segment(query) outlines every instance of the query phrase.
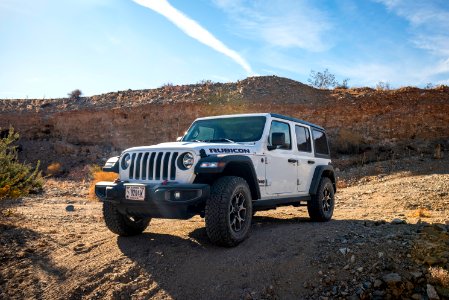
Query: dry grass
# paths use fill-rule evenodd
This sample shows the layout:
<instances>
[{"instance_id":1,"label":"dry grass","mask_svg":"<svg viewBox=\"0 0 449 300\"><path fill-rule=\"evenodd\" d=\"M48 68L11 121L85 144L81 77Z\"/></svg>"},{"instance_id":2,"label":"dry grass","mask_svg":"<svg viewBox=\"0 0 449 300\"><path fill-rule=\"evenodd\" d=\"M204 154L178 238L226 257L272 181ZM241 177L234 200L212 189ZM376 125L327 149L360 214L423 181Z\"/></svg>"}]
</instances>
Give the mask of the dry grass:
<instances>
[{"instance_id":1,"label":"dry grass","mask_svg":"<svg viewBox=\"0 0 449 300\"><path fill-rule=\"evenodd\" d=\"M60 174L62 173L63 169L61 163L57 162L53 162L55 163L51 163L48 167L47 165L47 169L46 173L51 176L61 175Z\"/></svg>"},{"instance_id":2,"label":"dry grass","mask_svg":"<svg viewBox=\"0 0 449 300\"><path fill-rule=\"evenodd\" d=\"M425 208L419 208L410 213L410 217L419 218L430 218L431 216L431 212Z\"/></svg>"},{"instance_id":3,"label":"dry grass","mask_svg":"<svg viewBox=\"0 0 449 300\"><path fill-rule=\"evenodd\" d=\"M337 185L337 189L345 188L349 186L348 182L342 179L338 179L336 185Z\"/></svg>"},{"instance_id":4,"label":"dry grass","mask_svg":"<svg viewBox=\"0 0 449 300\"><path fill-rule=\"evenodd\" d=\"M430 267L429 270L430 278L430 282L433 284L438 285L445 288L449 288L449 272L446 270L440 267Z\"/></svg>"},{"instance_id":5,"label":"dry grass","mask_svg":"<svg viewBox=\"0 0 449 300\"><path fill-rule=\"evenodd\" d=\"M89 199L96 200L95 189L95 184L101 181L113 181L117 179L118 175L119 174L109 172L97 171L93 171L92 174L92 178L91 184L89 188Z\"/></svg>"}]
</instances>

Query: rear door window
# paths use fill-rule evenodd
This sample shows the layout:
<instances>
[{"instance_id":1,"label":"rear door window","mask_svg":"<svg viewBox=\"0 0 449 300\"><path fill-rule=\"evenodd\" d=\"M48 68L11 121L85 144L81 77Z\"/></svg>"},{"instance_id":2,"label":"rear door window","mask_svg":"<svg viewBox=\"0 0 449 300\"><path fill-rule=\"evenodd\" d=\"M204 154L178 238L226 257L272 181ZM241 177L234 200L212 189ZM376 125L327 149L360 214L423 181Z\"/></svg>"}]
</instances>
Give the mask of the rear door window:
<instances>
[{"instance_id":1,"label":"rear door window","mask_svg":"<svg viewBox=\"0 0 449 300\"><path fill-rule=\"evenodd\" d=\"M326 135L324 132L314 129L312 131L315 148L315 153L319 155L329 156L329 151L327 139Z\"/></svg>"},{"instance_id":2,"label":"rear door window","mask_svg":"<svg viewBox=\"0 0 449 300\"><path fill-rule=\"evenodd\" d=\"M312 151L310 135L309 129L305 127L296 125L295 128L296 137L297 143L297 148L299 151L306 152L310 152Z\"/></svg>"}]
</instances>

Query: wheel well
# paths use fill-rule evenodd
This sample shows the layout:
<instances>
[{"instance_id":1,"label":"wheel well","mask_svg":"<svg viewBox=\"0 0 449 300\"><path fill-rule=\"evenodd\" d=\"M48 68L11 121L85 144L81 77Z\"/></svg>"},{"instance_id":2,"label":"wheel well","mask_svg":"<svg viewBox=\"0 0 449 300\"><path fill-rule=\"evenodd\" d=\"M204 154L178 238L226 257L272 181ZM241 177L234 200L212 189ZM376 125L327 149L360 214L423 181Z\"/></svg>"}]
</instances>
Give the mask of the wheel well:
<instances>
[{"instance_id":1,"label":"wheel well","mask_svg":"<svg viewBox=\"0 0 449 300\"><path fill-rule=\"evenodd\" d=\"M237 176L242 178L246 180L250 189L251 193L252 199L255 200L259 199L259 196L256 184L257 184L257 178L255 178L252 170L250 165L246 163L236 162L231 162L226 165L226 166L221 175L224 176Z\"/></svg>"},{"instance_id":2,"label":"wheel well","mask_svg":"<svg viewBox=\"0 0 449 300\"><path fill-rule=\"evenodd\" d=\"M336 181L334 172L330 170L324 170L321 177L328 177L332 182L334 188L334 192L336 192L337 191L336 186Z\"/></svg>"}]
</instances>

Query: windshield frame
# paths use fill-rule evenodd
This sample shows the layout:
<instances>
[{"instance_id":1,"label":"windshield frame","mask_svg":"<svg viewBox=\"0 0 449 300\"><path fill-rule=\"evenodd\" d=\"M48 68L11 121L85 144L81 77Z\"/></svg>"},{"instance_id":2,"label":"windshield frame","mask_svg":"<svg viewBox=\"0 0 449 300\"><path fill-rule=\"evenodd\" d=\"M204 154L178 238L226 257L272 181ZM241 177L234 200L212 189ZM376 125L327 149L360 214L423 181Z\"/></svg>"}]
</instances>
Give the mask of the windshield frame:
<instances>
[{"instance_id":1,"label":"windshield frame","mask_svg":"<svg viewBox=\"0 0 449 300\"><path fill-rule=\"evenodd\" d=\"M189 128L184 135L181 140L183 142L201 142L218 143L222 142L223 143L232 143L230 142L239 143L255 143L259 141L263 138L265 131L266 125L268 120L267 116L263 115L248 115L246 116L237 116L223 117L211 118L199 119L195 120ZM189 134L194 127L199 123L213 122L216 121L234 119L243 119L246 118L254 118L263 119L263 124L260 128L260 132L257 139L245 140L237 139L233 139L229 136L220 138L212 139L201 140L197 140L193 138L188 140L186 139Z\"/></svg>"}]
</instances>

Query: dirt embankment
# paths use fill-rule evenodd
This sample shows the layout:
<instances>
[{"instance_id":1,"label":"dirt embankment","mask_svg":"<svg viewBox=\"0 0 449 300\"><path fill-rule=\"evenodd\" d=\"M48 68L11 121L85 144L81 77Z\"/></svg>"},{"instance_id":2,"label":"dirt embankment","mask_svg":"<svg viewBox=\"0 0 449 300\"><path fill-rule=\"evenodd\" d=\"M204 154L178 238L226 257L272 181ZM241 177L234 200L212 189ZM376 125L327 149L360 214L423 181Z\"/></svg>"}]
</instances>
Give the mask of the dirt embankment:
<instances>
[{"instance_id":1,"label":"dirt embankment","mask_svg":"<svg viewBox=\"0 0 449 300\"><path fill-rule=\"evenodd\" d=\"M343 182L351 182L350 186L338 190L334 219L325 223L310 222L306 208L285 207L280 209L257 213L254 218L250 237L237 247L229 249L212 245L207 238L203 219L196 217L186 221L153 219L148 229L141 235L133 237L118 237L107 230L101 215L101 203L86 201L88 183L48 180L44 194L0 203L0 209L11 214L0 216L0 299L399 299L429 299L433 292L438 293L440 298L449 297L449 277L444 289L442 270L449 270L449 166L449 158L434 160L430 158L413 157L399 160L380 162L338 173Z\"/></svg>"},{"instance_id":2,"label":"dirt embankment","mask_svg":"<svg viewBox=\"0 0 449 300\"><path fill-rule=\"evenodd\" d=\"M185 131L196 117L225 114L256 112L275 112L299 118L322 125L329 131L334 156L347 153L361 155L355 159L362 161L376 161L391 157L424 153L431 154L436 143L448 148L449 110L449 88L444 86L434 89L403 88L398 90L378 91L369 88L357 89L318 90L292 80L271 76L249 78L235 83L217 84L206 82L202 84L181 86L166 86L158 89L135 91L130 90L83 98L78 100L62 99L34 100L0 100L0 125L3 129L13 126L22 134L21 143L22 147L21 158L30 161L41 160L45 166L54 161L62 162L66 168L85 163L98 162L131 146L145 145L174 140Z\"/></svg>"}]
</instances>

